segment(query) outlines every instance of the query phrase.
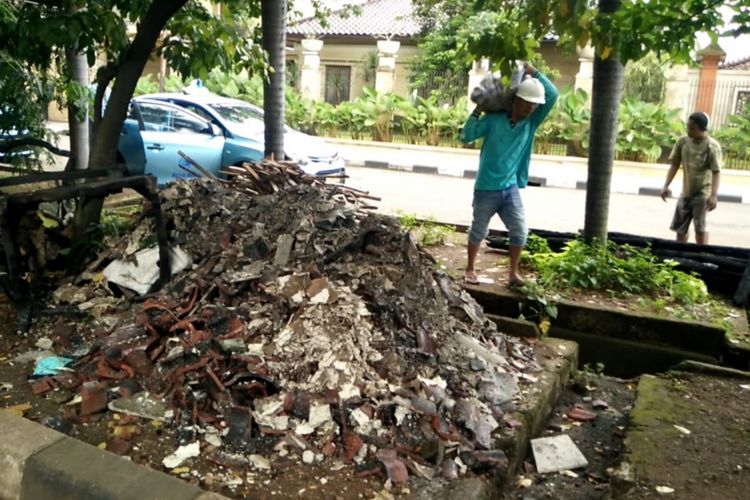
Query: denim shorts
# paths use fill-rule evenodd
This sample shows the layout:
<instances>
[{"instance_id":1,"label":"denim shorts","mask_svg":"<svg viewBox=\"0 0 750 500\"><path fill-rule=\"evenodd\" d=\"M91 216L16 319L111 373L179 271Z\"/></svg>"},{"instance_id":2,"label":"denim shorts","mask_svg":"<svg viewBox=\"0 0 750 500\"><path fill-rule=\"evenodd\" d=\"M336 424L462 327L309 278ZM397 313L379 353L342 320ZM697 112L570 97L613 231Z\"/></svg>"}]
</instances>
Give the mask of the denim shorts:
<instances>
[{"instance_id":1,"label":"denim shorts","mask_svg":"<svg viewBox=\"0 0 750 500\"><path fill-rule=\"evenodd\" d=\"M473 206L473 218L468 241L473 245L479 245L487 237L490 220L494 214L498 214L508 231L511 245L518 246L524 246L526 242L527 231L523 204L517 184L503 190L495 191L474 191Z\"/></svg>"}]
</instances>

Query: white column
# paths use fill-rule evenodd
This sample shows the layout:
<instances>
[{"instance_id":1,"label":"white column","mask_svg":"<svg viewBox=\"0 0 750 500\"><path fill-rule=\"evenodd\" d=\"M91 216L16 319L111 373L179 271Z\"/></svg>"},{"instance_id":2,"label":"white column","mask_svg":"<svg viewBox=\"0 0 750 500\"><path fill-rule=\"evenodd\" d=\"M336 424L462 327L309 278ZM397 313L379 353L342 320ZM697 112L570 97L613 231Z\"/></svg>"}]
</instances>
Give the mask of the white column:
<instances>
[{"instance_id":1,"label":"white column","mask_svg":"<svg viewBox=\"0 0 750 500\"><path fill-rule=\"evenodd\" d=\"M469 111L473 110L475 105L470 98L472 92L486 76L490 75L490 62L488 58L483 58L478 61L474 61L472 68L469 72L467 98L467 106Z\"/></svg>"},{"instance_id":2,"label":"white column","mask_svg":"<svg viewBox=\"0 0 750 500\"><path fill-rule=\"evenodd\" d=\"M689 93L690 89L688 73L688 66L683 64L673 66L668 70L664 101L665 106L670 109L681 109L681 114L683 121L686 121L687 117L691 112L689 109L692 103L688 103Z\"/></svg>"},{"instance_id":3,"label":"white column","mask_svg":"<svg viewBox=\"0 0 750 500\"><path fill-rule=\"evenodd\" d=\"M395 67L397 55L400 45L400 41L384 40L377 41L378 57L378 64L376 76L375 87L377 93L386 93L394 90L395 79Z\"/></svg>"},{"instance_id":4,"label":"white column","mask_svg":"<svg viewBox=\"0 0 750 500\"><path fill-rule=\"evenodd\" d=\"M301 41L302 51L302 66L300 76L300 88L302 96L316 101L321 99L321 83L320 60L320 52L324 44L323 40L309 39L304 39Z\"/></svg>"},{"instance_id":5,"label":"white column","mask_svg":"<svg viewBox=\"0 0 750 500\"><path fill-rule=\"evenodd\" d=\"M582 89L587 92L589 99L589 106L591 105L591 101L593 86L593 65L595 53L594 49L591 45L587 45L582 49L577 46L576 51L579 57L579 71L576 75L574 88L578 89Z\"/></svg>"}]
</instances>

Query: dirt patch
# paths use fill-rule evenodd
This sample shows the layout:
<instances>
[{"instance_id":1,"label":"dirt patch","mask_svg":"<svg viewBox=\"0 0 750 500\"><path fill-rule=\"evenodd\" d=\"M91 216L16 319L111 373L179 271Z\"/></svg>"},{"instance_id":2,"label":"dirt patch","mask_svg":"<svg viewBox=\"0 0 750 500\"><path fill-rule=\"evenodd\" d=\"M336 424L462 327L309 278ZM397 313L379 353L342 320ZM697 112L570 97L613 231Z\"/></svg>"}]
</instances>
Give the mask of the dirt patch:
<instances>
[{"instance_id":1,"label":"dirt patch","mask_svg":"<svg viewBox=\"0 0 750 500\"><path fill-rule=\"evenodd\" d=\"M609 377L579 372L578 376L570 382L561 396L542 436L568 434L590 464L585 468L563 473L540 474L535 472L534 459L531 452L527 455L524 468L504 495L504 500L553 498L559 500L603 499L611 496L611 476L620 463L627 419L635 396L635 382L616 379ZM576 407L595 414L595 420L586 422L577 421L569 416Z\"/></svg>"},{"instance_id":2,"label":"dirt patch","mask_svg":"<svg viewBox=\"0 0 750 500\"><path fill-rule=\"evenodd\" d=\"M625 498L634 499L662 497L657 491L657 486L675 491L669 497L680 499L710 499L747 498L750 479L750 379L728 378L678 372L665 379L653 379L639 386L638 402L633 414L633 427L628 434L629 459L633 464L637 484Z\"/></svg>"}]
</instances>

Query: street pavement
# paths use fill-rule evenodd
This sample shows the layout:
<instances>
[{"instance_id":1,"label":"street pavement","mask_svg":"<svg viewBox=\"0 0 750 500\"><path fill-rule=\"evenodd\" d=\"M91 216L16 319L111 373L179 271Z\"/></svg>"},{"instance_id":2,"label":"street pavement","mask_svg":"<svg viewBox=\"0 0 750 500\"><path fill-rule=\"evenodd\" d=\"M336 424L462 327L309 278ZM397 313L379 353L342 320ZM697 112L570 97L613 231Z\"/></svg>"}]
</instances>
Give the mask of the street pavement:
<instances>
[{"instance_id":1,"label":"street pavement","mask_svg":"<svg viewBox=\"0 0 750 500\"><path fill-rule=\"evenodd\" d=\"M445 148L334 139L325 139L337 149L351 166L369 166L397 170L435 173L448 176L474 178L478 166L479 151L471 149ZM529 174L530 180L550 186L568 188L585 187L588 171L588 159L560 156L532 155ZM611 187L613 193L635 194L659 192L665 180L668 165L616 161L613 169ZM723 170L719 192L720 201L750 203L750 171ZM675 192L679 192L682 181L682 173L680 169L671 186Z\"/></svg>"},{"instance_id":2,"label":"street pavement","mask_svg":"<svg viewBox=\"0 0 750 500\"><path fill-rule=\"evenodd\" d=\"M366 190L383 200L377 204L381 213L396 214L400 211L455 224L470 224L473 180L454 177L360 167L346 167L349 177L347 185ZM522 191L529 228L569 232L576 232L584 226L585 190L548 187L530 187ZM676 202L674 198L665 203L657 196L615 194L610 198L609 230L662 238L673 238L675 234L668 230ZM719 203L716 210L708 214L710 244L736 246L750 248L750 203ZM504 229L498 217L493 217L491 228ZM690 241L694 241L694 235L690 234Z\"/></svg>"}]
</instances>

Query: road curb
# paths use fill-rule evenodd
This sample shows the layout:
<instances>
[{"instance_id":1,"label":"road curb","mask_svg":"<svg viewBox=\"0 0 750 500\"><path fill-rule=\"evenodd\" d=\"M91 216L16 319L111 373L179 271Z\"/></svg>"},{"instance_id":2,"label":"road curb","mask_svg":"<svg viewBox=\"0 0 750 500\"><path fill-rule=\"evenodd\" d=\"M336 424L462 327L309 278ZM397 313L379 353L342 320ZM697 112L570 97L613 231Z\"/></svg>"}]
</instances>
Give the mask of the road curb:
<instances>
[{"instance_id":1,"label":"road curb","mask_svg":"<svg viewBox=\"0 0 750 500\"><path fill-rule=\"evenodd\" d=\"M449 173L442 170L439 167L419 164L409 165L396 164L388 162L367 160L363 161L347 160L347 165L351 167L358 167L409 172L417 174L447 176L468 179L475 179L478 172L474 169L459 170ZM553 187L571 189L570 183L565 184L546 177L530 176L528 185L536 187ZM641 186L633 191L624 192L621 194L629 194L645 196L661 196L661 189L653 186ZM750 203L750 198L732 194L719 194L718 201L724 203ZM577 180L574 189L585 190L587 186L586 180Z\"/></svg>"},{"instance_id":2,"label":"road curb","mask_svg":"<svg viewBox=\"0 0 750 500\"><path fill-rule=\"evenodd\" d=\"M84 443L21 417L0 410L0 425L5 437L0 442L0 500L78 500L83 499L112 500L218 500L227 498L204 490L174 477L134 463L127 459Z\"/></svg>"}]
</instances>

